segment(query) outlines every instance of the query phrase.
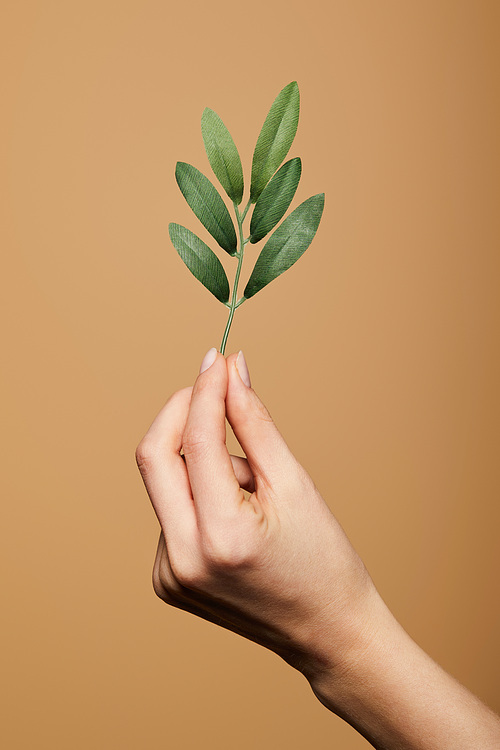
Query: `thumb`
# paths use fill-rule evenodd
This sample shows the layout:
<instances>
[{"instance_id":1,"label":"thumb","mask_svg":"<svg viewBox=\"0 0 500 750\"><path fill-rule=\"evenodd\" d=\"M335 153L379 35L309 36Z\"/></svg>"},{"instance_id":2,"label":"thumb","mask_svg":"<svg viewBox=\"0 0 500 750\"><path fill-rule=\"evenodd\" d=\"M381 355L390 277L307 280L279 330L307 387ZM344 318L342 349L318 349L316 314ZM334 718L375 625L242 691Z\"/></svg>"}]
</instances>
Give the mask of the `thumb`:
<instances>
[{"instance_id":1,"label":"thumb","mask_svg":"<svg viewBox=\"0 0 500 750\"><path fill-rule=\"evenodd\" d=\"M226 399L226 415L236 437L246 455L252 472L257 481L260 479L272 485L290 476L290 471L296 467L296 461L285 442L268 411L251 386L247 365L243 353L233 354L227 358L228 384Z\"/></svg>"}]
</instances>

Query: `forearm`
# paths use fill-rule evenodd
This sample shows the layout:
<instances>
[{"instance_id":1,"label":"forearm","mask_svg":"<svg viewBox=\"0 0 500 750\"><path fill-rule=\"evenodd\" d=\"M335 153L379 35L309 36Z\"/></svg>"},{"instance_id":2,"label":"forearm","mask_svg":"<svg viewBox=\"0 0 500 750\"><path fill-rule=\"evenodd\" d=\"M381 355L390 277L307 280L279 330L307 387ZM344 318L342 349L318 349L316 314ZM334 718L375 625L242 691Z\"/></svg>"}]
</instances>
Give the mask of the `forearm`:
<instances>
[{"instance_id":1,"label":"forearm","mask_svg":"<svg viewBox=\"0 0 500 750\"><path fill-rule=\"evenodd\" d=\"M315 693L326 707L343 718L380 750L492 750L500 748L500 718L449 675L415 644L380 600L371 625L353 646L342 667L325 671L310 683Z\"/></svg>"}]
</instances>

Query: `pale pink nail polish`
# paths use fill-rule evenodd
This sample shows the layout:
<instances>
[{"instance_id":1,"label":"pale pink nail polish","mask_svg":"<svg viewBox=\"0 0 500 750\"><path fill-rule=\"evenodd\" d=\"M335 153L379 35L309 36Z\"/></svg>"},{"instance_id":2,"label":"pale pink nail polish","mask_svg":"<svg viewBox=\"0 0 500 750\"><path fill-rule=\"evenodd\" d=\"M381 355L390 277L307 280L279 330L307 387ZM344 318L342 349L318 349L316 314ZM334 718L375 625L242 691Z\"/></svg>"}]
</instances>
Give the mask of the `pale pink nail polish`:
<instances>
[{"instance_id":1,"label":"pale pink nail polish","mask_svg":"<svg viewBox=\"0 0 500 750\"><path fill-rule=\"evenodd\" d=\"M206 354L203 359L200 368L200 374L206 371L214 362L216 358L217 354L217 349L213 346Z\"/></svg>"},{"instance_id":2,"label":"pale pink nail polish","mask_svg":"<svg viewBox=\"0 0 500 750\"><path fill-rule=\"evenodd\" d=\"M251 387L251 382L248 367L244 355L242 351L240 351L237 358L236 363L236 368L239 374L242 381L247 387Z\"/></svg>"}]
</instances>

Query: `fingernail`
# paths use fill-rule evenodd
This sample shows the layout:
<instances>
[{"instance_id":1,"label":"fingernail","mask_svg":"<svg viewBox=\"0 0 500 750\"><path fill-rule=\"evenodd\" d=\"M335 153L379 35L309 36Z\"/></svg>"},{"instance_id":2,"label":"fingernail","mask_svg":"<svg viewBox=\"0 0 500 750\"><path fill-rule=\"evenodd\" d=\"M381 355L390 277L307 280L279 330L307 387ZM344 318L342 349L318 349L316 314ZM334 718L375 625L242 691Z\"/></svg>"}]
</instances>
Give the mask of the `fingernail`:
<instances>
[{"instance_id":1,"label":"fingernail","mask_svg":"<svg viewBox=\"0 0 500 750\"><path fill-rule=\"evenodd\" d=\"M206 354L203 359L200 368L200 374L206 371L214 362L216 358L217 354L217 349L213 346Z\"/></svg>"},{"instance_id":2,"label":"fingernail","mask_svg":"<svg viewBox=\"0 0 500 750\"><path fill-rule=\"evenodd\" d=\"M250 377L248 367L244 355L242 351L240 351L237 358L236 363L236 368L239 374L241 379L247 387L251 387Z\"/></svg>"}]
</instances>

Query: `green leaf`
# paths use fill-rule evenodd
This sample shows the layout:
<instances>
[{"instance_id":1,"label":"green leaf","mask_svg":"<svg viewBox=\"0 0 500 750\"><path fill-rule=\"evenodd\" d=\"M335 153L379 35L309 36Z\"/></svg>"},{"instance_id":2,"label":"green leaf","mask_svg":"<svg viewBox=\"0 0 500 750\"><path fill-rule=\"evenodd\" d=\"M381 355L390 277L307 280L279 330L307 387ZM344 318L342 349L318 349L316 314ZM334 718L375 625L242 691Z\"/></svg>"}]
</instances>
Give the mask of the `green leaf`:
<instances>
[{"instance_id":1,"label":"green leaf","mask_svg":"<svg viewBox=\"0 0 500 750\"><path fill-rule=\"evenodd\" d=\"M285 214L296 192L301 174L301 159L297 157L284 164L274 176L263 191L258 199L253 212L250 227L250 243L256 243L272 230Z\"/></svg>"},{"instance_id":2,"label":"green leaf","mask_svg":"<svg viewBox=\"0 0 500 750\"><path fill-rule=\"evenodd\" d=\"M300 96L297 82L293 81L282 89L274 101L264 123L258 138L253 156L250 197L252 202L256 201L270 179L287 155L295 136L298 126L300 103Z\"/></svg>"},{"instance_id":3,"label":"green leaf","mask_svg":"<svg viewBox=\"0 0 500 750\"><path fill-rule=\"evenodd\" d=\"M288 216L269 238L259 256L244 291L244 298L248 299L289 268L297 261L309 246L313 239L320 222L324 206L324 193L310 197L305 201Z\"/></svg>"},{"instance_id":4,"label":"green leaf","mask_svg":"<svg viewBox=\"0 0 500 750\"><path fill-rule=\"evenodd\" d=\"M228 280L222 264L213 251L196 235L188 229L175 223L169 223L169 233L172 243L182 259L194 276L219 300L223 303L228 303L230 293Z\"/></svg>"},{"instance_id":5,"label":"green leaf","mask_svg":"<svg viewBox=\"0 0 500 750\"><path fill-rule=\"evenodd\" d=\"M219 116L213 110L206 108L203 113L201 121L202 134L207 155L214 173L230 198L238 206L242 201L244 185L241 160L234 142L229 132Z\"/></svg>"},{"instance_id":6,"label":"green leaf","mask_svg":"<svg viewBox=\"0 0 500 750\"><path fill-rule=\"evenodd\" d=\"M191 209L222 249L233 256L237 251L237 239L235 229L228 210L220 195L209 179L193 166L183 162L177 162L175 175L179 187Z\"/></svg>"}]
</instances>

